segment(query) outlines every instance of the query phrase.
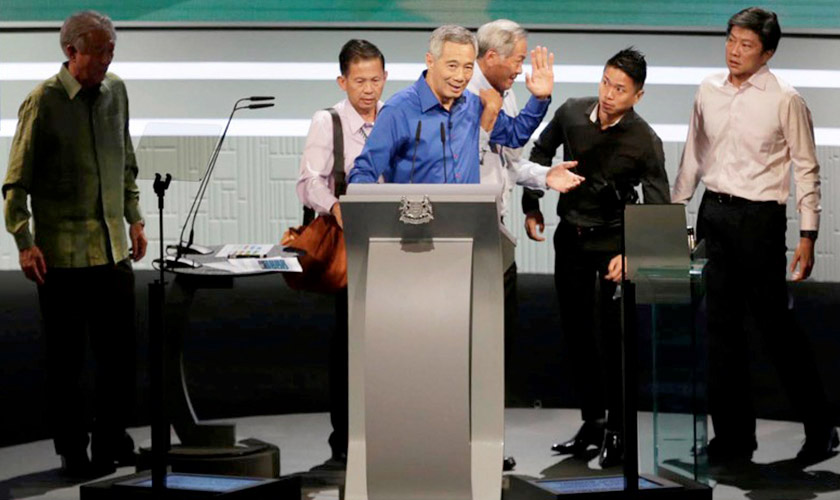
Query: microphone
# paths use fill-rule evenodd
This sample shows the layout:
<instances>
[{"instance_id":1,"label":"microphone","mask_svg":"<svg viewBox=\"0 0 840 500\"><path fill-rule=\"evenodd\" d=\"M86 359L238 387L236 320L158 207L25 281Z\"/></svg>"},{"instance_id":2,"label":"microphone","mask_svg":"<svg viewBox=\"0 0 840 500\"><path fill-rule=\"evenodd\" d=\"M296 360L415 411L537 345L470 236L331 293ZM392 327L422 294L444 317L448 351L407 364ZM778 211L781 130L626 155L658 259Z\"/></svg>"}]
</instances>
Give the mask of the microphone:
<instances>
[{"instance_id":1,"label":"microphone","mask_svg":"<svg viewBox=\"0 0 840 500\"><path fill-rule=\"evenodd\" d=\"M259 104L251 104L247 106L247 109L258 109L263 108L272 107L276 104L272 103L261 103Z\"/></svg>"},{"instance_id":2,"label":"microphone","mask_svg":"<svg viewBox=\"0 0 840 500\"><path fill-rule=\"evenodd\" d=\"M199 208L207 188L214 169L223 143L234 115L239 109L256 109L273 106L273 103L250 104L241 104L255 100L261 101L275 99L271 96L254 96L238 99L234 105L225 127L211 155L203 177L198 188L194 199L186 218L179 237L179 243L175 246L176 252L175 261L179 260L184 254L199 254L206 255L212 252L209 248L193 245L194 235L194 229ZM184 234L188 225L190 229L188 240L184 241Z\"/></svg>"},{"instance_id":3,"label":"microphone","mask_svg":"<svg viewBox=\"0 0 840 500\"><path fill-rule=\"evenodd\" d=\"M443 156L444 183L448 183L448 178L446 166L446 141L445 126L442 121L440 124L440 134L442 146Z\"/></svg>"},{"instance_id":4,"label":"microphone","mask_svg":"<svg viewBox=\"0 0 840 500\"><path fill-rule=\"evenodd\" d=\"M421 129L422 121L418 120L416 130L414 147L414 151L412 159L412 167L410 173L410 183L413 183L413 176L415 165L417 150L420 141L421 135Z\"/></svg>"},{"instance_id":5,"label":"microphone","mask_svg":"<svg viewBox=\"0 0 840 500\"><path fill-rule=\"evenodd\" d=\"M247 99L247 100L252 101L262 101L273 100L276 98L273 96L252 96L248 98Z\"/></svg>"}]
</instances>

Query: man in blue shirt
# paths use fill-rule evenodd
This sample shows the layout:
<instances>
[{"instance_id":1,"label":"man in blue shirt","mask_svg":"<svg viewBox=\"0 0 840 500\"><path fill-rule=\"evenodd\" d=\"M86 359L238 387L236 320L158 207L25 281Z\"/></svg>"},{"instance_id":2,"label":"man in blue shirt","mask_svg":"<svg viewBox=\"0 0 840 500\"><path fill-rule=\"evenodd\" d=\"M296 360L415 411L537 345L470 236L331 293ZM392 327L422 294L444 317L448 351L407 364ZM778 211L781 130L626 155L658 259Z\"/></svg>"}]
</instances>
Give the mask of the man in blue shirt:
<instances>
[{"instance_id":1,"label":"man in blue shirt","mask_svg":"<svg viewBox=\"0 0 840 500\"><path fill-rule=\"evenodd\" d=\"M473 73L477 48L476 37L464 27L445 24L432 33L426 59L427 69L413 85L398 92L386 102L367 141L348 178L349 183L377 182L381 174L386 182L403 183L480 183L478 144L480 127L488 131L492 142L516 148L524 145L541 122L548 108L553 87L553 56L543 47L536 47L531 53L533 75L526 75L526 86L533 95L521 112L514 119L501 112L502 98L494 89L481 91L481 97L465 91Z\"/></svg>"}]
</instances>

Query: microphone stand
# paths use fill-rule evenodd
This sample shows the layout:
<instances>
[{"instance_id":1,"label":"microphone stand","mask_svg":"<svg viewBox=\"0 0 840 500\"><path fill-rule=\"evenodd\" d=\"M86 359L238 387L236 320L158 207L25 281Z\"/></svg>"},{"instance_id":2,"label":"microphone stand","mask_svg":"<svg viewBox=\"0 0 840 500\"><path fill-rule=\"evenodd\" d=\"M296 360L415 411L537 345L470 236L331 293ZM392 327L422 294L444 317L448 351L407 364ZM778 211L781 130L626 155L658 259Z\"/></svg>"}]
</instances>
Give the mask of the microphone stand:
<instances>
[{"instance_id":1,"label":"microphone stand","mask_svg":"<svg viewBox=\"0 0 840 500\"><path fill-rule=\"evenodd\" d=\"M194 228L200 206L207 189L211 177L216 165L221 148L235 113L242 109L256 109L272 107L275 103L261 103L240 105L245 102L264 101L274 100L274 96L254 96L239 99L235 102L224 129L212 153L203 177L200 183L195 197L186 218L180 234L178 244L174 247L176 251L175 256L167 256L165 260L167 267L198 267L202 265L192 260L184 258L184 255L194 254L207 255L212 251L208 248L193 244L194 236ZM184 234L188 225L190 229L188 240L184 241Z\"/></svg>"}]
</instances>

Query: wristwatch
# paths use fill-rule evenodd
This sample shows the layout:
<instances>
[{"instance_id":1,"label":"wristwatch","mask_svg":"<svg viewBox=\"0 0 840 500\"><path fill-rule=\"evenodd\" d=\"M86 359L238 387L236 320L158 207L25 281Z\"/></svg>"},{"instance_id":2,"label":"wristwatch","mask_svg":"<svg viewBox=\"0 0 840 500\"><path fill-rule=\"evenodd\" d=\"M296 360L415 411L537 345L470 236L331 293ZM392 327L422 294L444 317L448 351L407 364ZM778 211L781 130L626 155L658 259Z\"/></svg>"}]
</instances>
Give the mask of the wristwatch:
<instances>
[{"instance_id":1,"label":"wristwatch","mask_svg":"<svg viewBox=\"0 0 840 500\"><path fill-rule=\"evenodd\" d=\"M806 238L810 239L813 241L817 240L818 235L818 231L816 230L801 230L800 233L800 237L802 238Z\"/></svg>"}]
</instances>

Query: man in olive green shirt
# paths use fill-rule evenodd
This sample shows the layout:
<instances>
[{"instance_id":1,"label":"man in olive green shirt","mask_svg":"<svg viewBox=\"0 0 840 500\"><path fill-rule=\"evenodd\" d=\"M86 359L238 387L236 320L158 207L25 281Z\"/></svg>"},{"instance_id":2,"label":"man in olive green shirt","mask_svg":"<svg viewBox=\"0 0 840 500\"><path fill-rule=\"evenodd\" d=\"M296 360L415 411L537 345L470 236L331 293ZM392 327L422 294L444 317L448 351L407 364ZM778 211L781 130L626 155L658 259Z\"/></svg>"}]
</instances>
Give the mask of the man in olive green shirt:
<instances>
[{"instance_id":1,"label":"man in olive green shirt","mask_svg":"<svg viewBox=\"0 0 840 500\"><path fill-rule=\"evenodd\" d=\"M46 344L49 414L56 450L67 475L87 477L107 473L133 459L133 443L124 428L133 403L134 375L134 277L130 261L143 258L147 245L136 182L137 167L128 127L128 99L123 81L106 71L113 57L116 34L109 18L91 10L69 16L61 29L61 46L67 59L56 75L37 86L20 107L17 131L13 140L7 174L2 188L6 226L19 248L21 268L27 277L37 283ZM96 360L96 389L91 462L87 454L89 422L85 421L80 383L88 337ZM129 223L130 248L123 219ZM31 200L31 214L26 201Z\"/></svg>"}]
</instances>

